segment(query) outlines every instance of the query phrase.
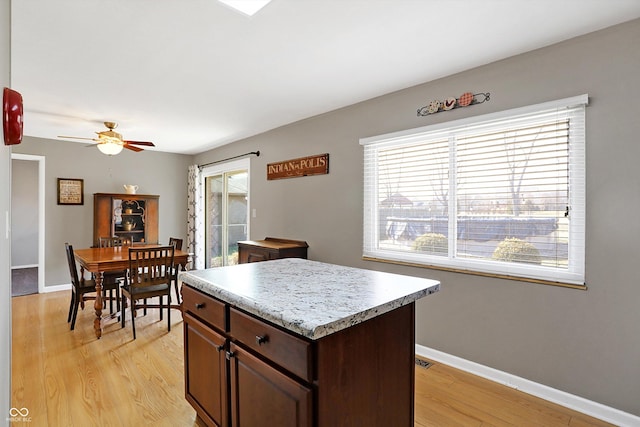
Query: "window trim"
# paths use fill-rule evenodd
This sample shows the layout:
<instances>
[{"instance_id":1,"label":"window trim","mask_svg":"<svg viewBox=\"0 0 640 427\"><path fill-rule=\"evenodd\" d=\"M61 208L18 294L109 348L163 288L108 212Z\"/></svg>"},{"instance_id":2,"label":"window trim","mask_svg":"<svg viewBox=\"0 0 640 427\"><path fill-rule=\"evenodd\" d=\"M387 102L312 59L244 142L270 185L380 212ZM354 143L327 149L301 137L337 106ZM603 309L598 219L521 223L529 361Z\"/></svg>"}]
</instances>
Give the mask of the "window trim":
<instances>
[{"instance_id":1,"label":"window trim","mask_svg":"<svg viewBox=\"0 0 640 427\"><path fill-rule=\"evenodd\" d=\"M364 184L363 259L467 273L530 282L560 285L585 289L585 252L586 180L585 163L586 139L585 108L588 104L588 94L497 112L445 122L407 130L359 139L364 149ZM572 209L570 227L569 267L565 270L551 267L518 265L511 265L485 259L479 260L460 259L455 257L432 257L381 248L378 245L379 240L376 178L378 165L376 159L368 159L374 150L403 145L447 135L453 131L457 132L487 128L507 119L515 120L535 114L547 113L555 115L568 114L578 120L579 132L575 132L575 125L571 125L569 140L573 147L569 152L570 176L577 181L570 185L569 203Z\"/></svg>"}]
</instances>

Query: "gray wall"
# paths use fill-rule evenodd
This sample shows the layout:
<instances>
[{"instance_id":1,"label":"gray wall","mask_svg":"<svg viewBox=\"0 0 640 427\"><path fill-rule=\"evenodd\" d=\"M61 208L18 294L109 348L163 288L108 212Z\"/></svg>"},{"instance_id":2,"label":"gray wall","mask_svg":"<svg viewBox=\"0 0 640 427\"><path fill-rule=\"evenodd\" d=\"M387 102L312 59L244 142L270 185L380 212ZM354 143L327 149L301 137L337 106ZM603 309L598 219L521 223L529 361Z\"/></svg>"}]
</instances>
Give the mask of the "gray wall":
<instances>
[{"instance_id":1,"label":"gray wall","mask_svg":"<svg viewBox=\"0 0 640 427\"><path fill-rule=\"evenodd\" d=\"M417 343L561 390L640 416L640 308L640 286L637 269L640 222L634 219L640 208L640 175L638 171L640 123L639 116L640 20L631 22L371 100L286 126L197 156L198 164L260 149L261 157L252 157L251 206L257 213L251 224L251 239L276 236L307 240L310 259L442 280L442 292L417 303L416 335ZM359 138L583 94L591 96L587 116L587 237L586 263L587 291L365 261L361 259L362 232L363 164ZM273 181L266 181L266 163L326 152L330 153L330 173L326 175ZM436 99L459 95L467 91L492 93L490 102L426 117L416 117L416 109Z\"/></svg>"},{"instance_id":2,"label":"gray wall","mask_svg":"<svg viewBox=\"0 0 640 427\"><path fill-rule=\"evenodd\" d=\"M13 153L29 154L45 156L45 286L68 284L70 280L64 252L64 243L69 242L76 248L92 246L93 236L93 194L100 192L124 193L123 184L135 184L139 186L138 194L159 194L159 242L168 242L169 237L186 238L187 169L193 156L147 151L136 153L125 150L117 156L106 156L93 147L88 149L85 144L29 137L25 137L22 144L14 148ZM57 178L79 178L84 180L84 205L57 205Z\"/></svg>"},{"instance_id":3,"label":"gray wall","mask_svg":"<svg viewBox=\"0 0 640 427\"><path fill-rule=\"evenodd\" d=\"M19 160L15 159L12 162L11 200L12 214L11 253L11 263L12 267L38 264L38 161Z\"/></svg>"}]
</instances>

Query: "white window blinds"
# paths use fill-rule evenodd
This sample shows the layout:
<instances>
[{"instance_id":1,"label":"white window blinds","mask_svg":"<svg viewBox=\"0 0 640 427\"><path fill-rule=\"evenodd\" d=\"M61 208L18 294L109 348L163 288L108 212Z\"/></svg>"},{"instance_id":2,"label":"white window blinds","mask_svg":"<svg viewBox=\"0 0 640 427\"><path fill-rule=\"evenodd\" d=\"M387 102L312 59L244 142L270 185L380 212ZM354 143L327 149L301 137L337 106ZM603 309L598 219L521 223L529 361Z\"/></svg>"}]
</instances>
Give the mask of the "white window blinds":
<instances>
[{"instance_id":1,"label":"white window blinds","mask_svg":"<svg viewBox=\"0 0 640 427\"><path fill-rule=\"evenodd\" d=\"M589 97L583 96L360 140L364 150L364 256L369 258L421 264L555 282L584 285L585 165L585 136L584 109Z\"/></svg>"}]
</instances>

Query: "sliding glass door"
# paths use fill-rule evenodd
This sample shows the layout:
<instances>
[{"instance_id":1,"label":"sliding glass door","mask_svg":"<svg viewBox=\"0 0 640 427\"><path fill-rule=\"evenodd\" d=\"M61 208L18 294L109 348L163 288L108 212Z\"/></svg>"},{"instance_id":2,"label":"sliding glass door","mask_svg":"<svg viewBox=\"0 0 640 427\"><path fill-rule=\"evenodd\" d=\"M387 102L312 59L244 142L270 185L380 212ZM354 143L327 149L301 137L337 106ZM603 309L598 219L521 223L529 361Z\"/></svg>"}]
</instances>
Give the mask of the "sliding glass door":
<instances>
[{"instance_id":1,"label":"sliding glass door","mask_svg":"<svg viewBox=\"0 0 640 427\"><path fill-rule=\"evenodd\" d=\"M243 160L216 166L203 171L205 198L205 268L238 264L238 241L246 240L248 236L249 182L249 160Z\"/></svg>"}]
</instances>

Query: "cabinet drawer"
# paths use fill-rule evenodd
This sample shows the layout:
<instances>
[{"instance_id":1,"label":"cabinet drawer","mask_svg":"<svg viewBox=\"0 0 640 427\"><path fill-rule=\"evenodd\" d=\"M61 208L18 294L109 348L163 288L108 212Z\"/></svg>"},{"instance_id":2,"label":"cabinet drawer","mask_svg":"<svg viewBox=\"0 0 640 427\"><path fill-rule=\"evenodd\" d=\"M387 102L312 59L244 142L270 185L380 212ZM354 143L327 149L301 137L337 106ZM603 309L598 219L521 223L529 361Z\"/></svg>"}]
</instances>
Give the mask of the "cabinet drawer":
<instances>
[{"instance_id":1,"label":"cabinet drawer","mask_svg":"<svg viewBox=\"0 0 640 427\"><path fill-rule=\"evenodd\" d=\"M279 329L231 307L230 312L230 335L237 341L274 362L295 375L309 382L312 382L312 351L311 344L304 340Z\"/></svg>"},{"instance_id":2,"label":"cabinet drawer","mask_svg":"<svg viewBox=\"0 0 640 427\"><path fill-rule=\"evenodd\" d=\"M267 251L255 250L247 249L246 261L247 263L258 262L264 261L276 258L276 256L270 256L270 253Z\"/></svg>"},{"instance_id":3,"label":"cabinet drawer","mask_svg":"<svg viewBox=\"0 0 640 427\"><path fill-rule=\"evenodd\" d=\"M202 292L188 286L182 286L183 311L192 313L195 316L217 328L222 331L226 331L226 325L225 304Z\"/></svg>"}]
</instances>

